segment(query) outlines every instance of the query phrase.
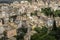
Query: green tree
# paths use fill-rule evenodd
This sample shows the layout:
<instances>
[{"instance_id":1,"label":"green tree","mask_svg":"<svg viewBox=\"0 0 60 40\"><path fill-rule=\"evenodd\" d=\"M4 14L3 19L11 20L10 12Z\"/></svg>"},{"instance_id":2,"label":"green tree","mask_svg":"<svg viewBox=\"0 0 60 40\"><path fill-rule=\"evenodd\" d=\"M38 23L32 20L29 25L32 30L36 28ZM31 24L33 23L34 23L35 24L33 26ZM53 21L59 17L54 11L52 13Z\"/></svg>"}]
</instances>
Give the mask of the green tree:
<instances>
[{"instance_id":1,"label":"green tree","mask_svg":"<svg viewBox=\"0 0 60 40\"><path fill-rule=\"evenodd\" d=\"M52 14L53 16L53 9L52 11L50 7L47 8L42 8L41 11L43 13L47 16L50 16L50 18Z\"/></svg>"},{"instance_id":2,"label":"green tree","mask_svg":"<svg viewBox=\"0 0 60 40\"><path fill-rule=\"evenodd\" d=\"M56 14L54 15L60 17L60 10L56 10L54 13Z\"/></svg>"},{"instance_id":3,"label":"green tree","mask_svg":"<svg viewBox=\"0 0 60 40\"><path fill-rule=\"evenodd\" d=\"M56 40L54 36L53 36L48 33L48 29L45 27L42 28L42 29L38 27L34 29L36 30L34 31L38 32L36 33L35 34L31 36L31 40Z\"/></svg>"},{"instance_id":4,"label":"green tree","mask_svg":"<svg viewBox=\"0 0 60 40\"><path fill-rule=\"evenodd\" d=\"M55 19L53 25L54 26L49 34L49 35L56 36L54 37L58 40L60 40L60 27L57 27L56 24Z\"/></svg>"},{"instance_id":5,"label":"green tree","mask_svg":"<svg viewBox=\"0 0 60 40\"><path fill-rule=\"evenodd\" d=\"M56 10L56 11L50 9L52 8L42 8L41 10L43 11L40 11L46 15L47 16L49 16L54 15L52 16L54 20L53 23L53 27L49 34L50 36L54 36L56 38L54 39L60 40L59 36L60 38L60 28L59 27L57 28L56 24L55 17L58 17L56 16L60 17L60 10Z\"/></svg>"},{"instance_id":6,"label":"green tree","mask_svg":"<svg viewBox=\"0 0 60 40\"><path fill-rule=\"evenodd\" d=\"M26 35L27 31L27 28L23 26L17 30L17 37L16 35L17 40L23 40L25 35Z\"/></svg>"}]
</instances>

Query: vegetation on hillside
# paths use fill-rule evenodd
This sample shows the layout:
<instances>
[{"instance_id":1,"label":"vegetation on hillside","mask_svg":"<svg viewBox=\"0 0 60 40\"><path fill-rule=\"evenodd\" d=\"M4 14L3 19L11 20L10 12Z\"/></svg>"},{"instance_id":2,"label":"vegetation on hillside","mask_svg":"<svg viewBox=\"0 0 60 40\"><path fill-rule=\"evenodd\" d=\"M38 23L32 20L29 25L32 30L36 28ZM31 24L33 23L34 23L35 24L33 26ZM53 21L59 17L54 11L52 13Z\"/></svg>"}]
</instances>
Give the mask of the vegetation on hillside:
<instances>
[{"instance_id":1,"label":"vegetation on hillside","mask_svg":"<svg viewBox=\"0 0 60 40\"><path fill-rule=\"evenodd\" d=\"M31 40L60 40L59 36L60 38L60 27L57 27L56 24L55 18L53 22L53 26L52 30L48 31L48 28L44 27L42 29L38 27L37 26L34 30L38 33L35 33L35 34L31 36ZM50 9L52 8L47 7L49 8L42 8L41 11L43 13L47 16L49 16L54 15L51 17L60 17L60 10L56 10L56 11Z\"/></svg>"}]
</instances>

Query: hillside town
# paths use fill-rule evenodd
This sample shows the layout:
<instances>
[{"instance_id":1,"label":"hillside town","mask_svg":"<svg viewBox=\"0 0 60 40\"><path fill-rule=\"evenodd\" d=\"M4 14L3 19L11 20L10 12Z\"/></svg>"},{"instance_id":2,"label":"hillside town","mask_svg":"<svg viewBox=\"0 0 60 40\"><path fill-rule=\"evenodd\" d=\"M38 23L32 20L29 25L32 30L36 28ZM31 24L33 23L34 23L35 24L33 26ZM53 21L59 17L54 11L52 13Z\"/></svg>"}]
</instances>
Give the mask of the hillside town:
<instances>
[{"instance_id":1,"label":"hillside town","mask_svg":"<svg viewBox=\"0 0 60 40\"><path fill-rule=\"evenodd\" d=\"M36 31L34 31L35 28L38 27L42 29L45 26L46 28L48 28L48 32L53 29L53 23L54 23L54 20L57 23L55 24L57 27L60 27L60 16L59 16L60 14L56 14L56 16L55 16L55 13L52 13L55 12L56 10L60 10L60 0L33 0L30 3L29 1L14 1L14 2L9 4L8 3L0 3L0 40L31 40L31 35L34 35L34 33L36 33ZM46 12L46 14L44 14L44 12L42 12L43 8L48 9ZM47 13L49 13L50 11L48 8L51 8L51 11L53 11L53 12L51 12L51 15L50 14L47 14ZM60 13L60 12L56 12L56 13ZM46 16L46 15L49 15L49 16ZM25 28L24 30L23 28ZM22 30L24 31L22 32ZM49 40L48 38L47 40ZM22 38L21 35L22 35ZM38 39L35 39L38 40ZM23 34L23 33L25 33ZM52 40L54 40L52 39ZM48 10L49 10L49 11ZM33 37L32 37L33 38ZM32 39L33 40L33 39ZM60 39L59 40L60 40Z\"/></svg>"}]
</instances>

